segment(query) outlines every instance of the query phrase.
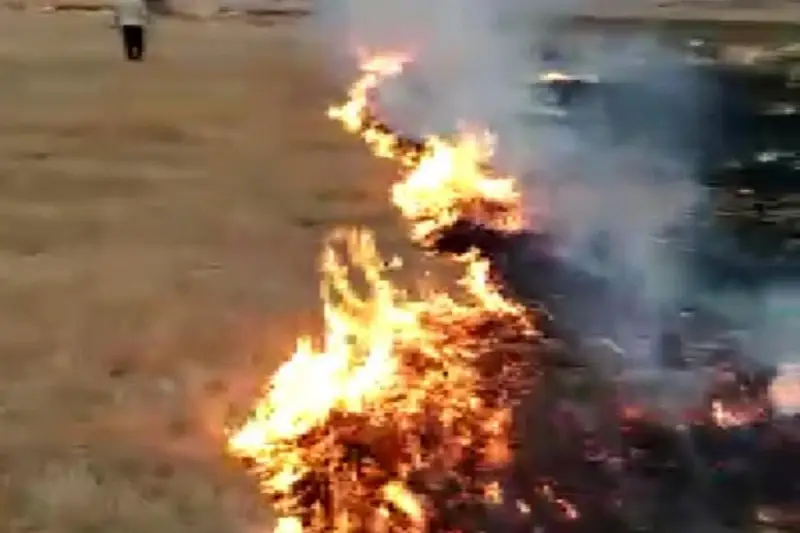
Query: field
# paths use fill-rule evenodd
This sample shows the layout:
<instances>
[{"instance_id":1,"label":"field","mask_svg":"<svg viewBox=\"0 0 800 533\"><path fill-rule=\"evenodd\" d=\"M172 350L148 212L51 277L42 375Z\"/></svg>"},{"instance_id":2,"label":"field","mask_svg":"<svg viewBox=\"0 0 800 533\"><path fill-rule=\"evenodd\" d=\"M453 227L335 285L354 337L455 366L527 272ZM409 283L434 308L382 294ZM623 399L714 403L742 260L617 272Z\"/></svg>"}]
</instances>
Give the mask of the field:
<instances>
[{"instance_id":1,"label":"field","mask_svg":"<svg viewBox=\"0 0 800 533\"><path fill-rule=\"evenodd\" d=\"M222 455L223 425L244 411L267 373L292 349L295 335L318 324L315 258L323 231L339 222L371 224L392 240L393 213L386 199L392 169L366 156L359 144L326 120L322 111L343 89L324 75L319 59L290 26L258 27L237 23L160 21L154 31L152 55L144 64L124 64L117 38L102 15L3 14L0 18L0 396L0 521L9 532L76 533L107 531L119 533L253 531L267 520L240 468Z\"/></svg>"}]
</instances>

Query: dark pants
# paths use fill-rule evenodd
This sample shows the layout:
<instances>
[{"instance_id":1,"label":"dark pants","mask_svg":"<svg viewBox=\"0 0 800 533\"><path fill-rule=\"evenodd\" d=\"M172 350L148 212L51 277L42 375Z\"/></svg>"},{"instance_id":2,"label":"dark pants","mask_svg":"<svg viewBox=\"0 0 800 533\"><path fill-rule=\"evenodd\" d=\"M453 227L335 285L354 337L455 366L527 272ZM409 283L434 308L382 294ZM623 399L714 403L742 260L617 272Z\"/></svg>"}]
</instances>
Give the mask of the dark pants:
<instances>
[{"instance_id":1,"label":"dark pants","mask_svg":"<svg viewBox=\"0 0 800 533\"><path fill-rule=\"evenodd\" d=\"M121 32L126 56L129 61L140 61L143 59L145 51L145 29L141 26L125 25L121 27Z\"/></svg>"}]
</instances>

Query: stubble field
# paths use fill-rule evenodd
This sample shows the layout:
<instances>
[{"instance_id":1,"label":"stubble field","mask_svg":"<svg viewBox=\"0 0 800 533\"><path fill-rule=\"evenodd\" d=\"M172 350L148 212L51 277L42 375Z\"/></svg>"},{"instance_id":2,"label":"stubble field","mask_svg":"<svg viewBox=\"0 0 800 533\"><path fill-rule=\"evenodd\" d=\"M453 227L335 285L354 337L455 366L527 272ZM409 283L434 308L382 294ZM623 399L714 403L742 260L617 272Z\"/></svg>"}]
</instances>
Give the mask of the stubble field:
<instances>
[{"instance_id":1,"label":"stubble field","mask_svg":"<svg viewBox=\"0 0 800 533\"><path fill-rule=\"evenodd\" d=\"M394 218L386 197L392 169L377 163L324 116L324 108L343 88L327 79L314 52L291 26L257 27L240 23L159 21L153 33L151 57L143 64L124 64L117 37L102 16L3 13L0 19L0 522L9 532L224 533L262 527L267 518L242 470L222 455L224 425L244 410L266 375L291 350L297 332L318 327L315 258L323 231L339 223L372 225L392 241Z\"/></svg>"}]
</instances>

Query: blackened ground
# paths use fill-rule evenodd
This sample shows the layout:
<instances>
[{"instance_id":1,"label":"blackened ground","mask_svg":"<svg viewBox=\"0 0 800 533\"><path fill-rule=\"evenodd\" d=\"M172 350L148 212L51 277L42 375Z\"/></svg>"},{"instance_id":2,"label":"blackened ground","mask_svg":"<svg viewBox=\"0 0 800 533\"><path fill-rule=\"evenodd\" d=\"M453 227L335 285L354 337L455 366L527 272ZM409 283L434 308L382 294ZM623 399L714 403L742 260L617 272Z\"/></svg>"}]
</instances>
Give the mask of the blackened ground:
<instances>
[{"instance_id":1,"label":"blackened ground","mask_svg":"<svg viewBox=\"0 0 800 533\"><path fill-rule=\"evenodd\" d=\"M763 419L732 428L720 428L711 420L711 395L732 403L763 399L774 370L748 358L737 346L721 344L702 360L688 360L686 343L718 339L729 333L734 324L710 309L652 308L633 278L623 282L592 273L557 255L550 237L530 232L502 233L462 220L432 240L436 252L458 254L475 247L492 260L497 278L509 293L535 310L546 309L539 323L546 335L567 347L569 364L557 358L538 366L543 376L533 394L523 402L516 415L518 446L509 492L550 480L582 513L577 520L567 520L541 496L525 496L548 532L625 532L632 531L749 532L759 517L791 529L800 526L789 518L800 499L800 487L788 480L800 479L800 442L794 434L800 432L800 420L776 419L766 404ZM782 238L773 226L752 220L751 211L770 219L765 199L775 196L787 201L800 191L800 173L793 168L790 156L773 162L761 155L771 147L787 152L800 147L800 115L774 113L766 104L792 95L777 76L754 77L742 72L721 70L708 74L719 105L698 119L717 126L693 146L677 147L695 151L707 173L700 179L714 190L713 199L740 194L763 208L741 209L726 217L713 208L700 215L711 219L712 233L702 234L693 227L678 233L696 244L686 255L687 266L710 284L733 280L753 288L779 275L792 276L791 258L768 248L756 250L747 244L775 242L778 247L793 237L790 231ZM644 357L665 371L679 369L698 372L724 366L736 376L735 392L710 389L700 417L689 425L649 418L628 420L613 404L619 392L590 346L605 338L627 349L623 332L640 321L652 340ZM636 117L617 113L635 85L560 85L563 106L579 106L598 96L610 116L616 117L619 140L638 135ZM564 385L582 370L595 395L579 398L574 387ZM591 426L559 414L565 404L588 415ZM729 239L732 247L708 247L708 242ZM678 323L692 335L688 340L671 328ZM771 138L784 144L772 147Z\"/></svg>"},{"instance_id":2,"label":"blackened ground","mask_svg":"<svg viewBox=\"0 0 800 533\"><path fill-rule=\"evenodd\" d=\"M457 253L476 247L493 262L498 279L514 297L531 304L532 309L547 307L548 319L540 322L546 335L567 347L572 365L562 365L563 359L544 359L536 363L540 378L516 412L517 442L514 467L508 483L512 494L518 491L529 506L539 511L534 520L549 531L559 532L698 531L743 532L751 529L765 508L792 527L799 526L787 518L800 495L800 440L792 433L800 431L800 420L776 419L765 397L775 370L747 358L735 345L720 345L703 360L684 359L685 339L663 331L651 357L657 366L714 371L727 378L709 386L698 417L682 424L660 419L624 416L614 400L620 396L613 373L602 370L598 352L587 349L593 338L615 338L617 324L633 320L641 310L634 287L628 292L608 280L588 274L556 256L546 235L522 232L505 234L462 221L443 233L434 245L438 253ZM712 400L734 405L740 402L764 402L764 415L749 423L729 428L718 427L712 416ZM524 493L523 487L537 486L549 482L581 512L579 518L568 520L543 497ZM708 321L702 312L695 311L687 320L696 320L708 338L726 334L725 320ZM578 398L575 387L566 386L572 376L584 381L593 392ZM582 421L563 410L566 405L585 414Z\"/></svg>"}]
</instances>

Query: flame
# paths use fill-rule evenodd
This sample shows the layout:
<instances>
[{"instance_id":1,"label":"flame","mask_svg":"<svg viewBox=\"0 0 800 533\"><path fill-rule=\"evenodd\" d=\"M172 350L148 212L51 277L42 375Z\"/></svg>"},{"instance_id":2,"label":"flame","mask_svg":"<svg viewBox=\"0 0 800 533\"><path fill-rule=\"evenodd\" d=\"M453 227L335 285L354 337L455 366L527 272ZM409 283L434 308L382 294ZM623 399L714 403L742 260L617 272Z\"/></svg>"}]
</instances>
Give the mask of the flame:
<instances>
[{"instance_id":1,"label":"flame","mask_svg":"<svg viewBox=\"0 0 800 533\"><path fill-rule=\"evenodd\" d=\"M377 88L381 83L400 74L404 66L410 59L406 54L394 54L378 55L364 59L360 65L361 75L352 85L348 91L348 99L343 105L330 107L327 112L328 117L341 123L348 133L360 133L375 156L393 159L397 157L395 145L396 137L390 133L382 131L372 121L368 113L371 92Z\"/></svg>"},{"instance_id":2,"label":"flame","mask_svg":"<svg viewBox=\"0 0 800 533\"><path fill-rule=\"evenodd\" d=\"M253 461L264 492L274 500L281 518L278 531L355 531L359 524L380 522L409 531L425 531L428 517L424 498L410 489L412 482L434 486L446 482L466 486L488 487L493 480L471 479L458 475L466 462L475 463L488 473L508 459L510 406L506 398L485 394L488 378L479 370L482 358L496 355L500 344L534 334L525 310L502 297L488 279L488 269L483 262L472 262L461 282L462 291L456 295L430 291L415 300L389 282L372 235L364 230L336 231L326 244L321 263L326 332L322 349L314 351L310 339L302 338L294 355L274 374L263 397L245 424L229 436L229 453ZM305 497L319 503L327 490L333 493L327 509L303 504ZM352 280L359 277L367 288L360 294ZM324 488L314 484L321 475L328 477ZM497 323L510 329L506 332L492 332ZM345 458L353 454L363 454L361 458ZM491 335L485 340L480 331Z\"/></svg>"},{"instance_id":3,"label":"flame","mask_svg":"<svg viewBox=\"0 0 800 533\"><path fill-rule=\"evenodd\" d=\"M393 285L371 232L350 229L335 231L325 243L320 264L325 330L322 346L316 350L310 337L301 338L289 360L273 375L248 420L229 434L228 453L248 461L257 475L263 492L276 507L278 533L381 531L423 533L436 523L439 529L458 530L464 513L436 503L444 498L489 505L501 502L503 492L497 476L511 458L511 412L515 391L525 386L519 346L535 346L539 338L527 309L507 299L493 282L489 263L471 251L457 257L464 271L454 292L427 290L415 297ZM421 142L405 140L370 115L370 93L385 80L400 74L409 57L401 54L368 57L344 104L328 109L328 117L341 123L346 131L359 134L375 156L395 160L402 174L390 193L392 201L409 224L412 241L425 246L455 223L465 220L495 230L514 230L521 226L521 202L513 178L497 175L489 169L494 140L487 132L466 131L452 140L432 136Z\"/></svg>"},{"instance_id":4,"label":"flame","mask_svg":"<svg viewBox=\"0 0 800 533\"><path fill-rule=\"evenodd\" d=\"M724 402L716 398L711 405L711 418L714 424L721 428L726 429L750 425L764 418L766 414L764 406L754 402L741 401L733 403Z\"/></svg>"},{"instance_id":5,"label":"flame","mask_svg":"<svg viewBox=\"0 0 800 533\"><path fill-rule=\"evenodd\" d=\"M445 491L455 491L468 499L478 494L487 504L498 501L502 490L494 474L510 459L510 426L513 389L520 385L517 353L503 347L535 342L538 337L526 310L503 296L491 279L489 264L471 252L459 257L464 270L457 293L428 290L414 299L391 283L371 232L340 229L326 241L321 262L325 328L323 346L316 351L310 338L301 337L295 352L273 376L248 420L229 435L228 452L249 461L258 475L262 490L276 506L278 533L374 531L427 532L433 520L447 521L430 501ZM433 136L418 144L399 137L369 114L370 94L383 80L401 73L408 56L397 54L371 57L362 64L362 76L350 87L348 102L328 110L329 117L340 122L347 131L359 134L375 156L396 160L403 174L392 190L392 200L409 223L412 240L422 245L461 219L496 229L512 229L520 226L520 199L513 180L488 171L494 141L488 133L466 132L453 140ZM359 278L364 290L355 288Z\"/></svg>"},{"instance_id":6,"label":"flame","mask_svg":"<svg viewBox=\"0 0 800 533\"><path fill-rule=\"evenodd\" d=\"M407 221L411 222L411 237L414 242L426 245L432 236L463 219L494 229L509 231L520 229L522 225L522 212L520 198L513 178L493 176L488 170L488 163L493 153L494 138L486 132L478 133L464 132L452 142L434 136L428 140L426 151L416 167L400 182L394 185L392 192L392 201Z\"/></svg>"},{"instance_id":7,"label":"flame","mask_svg":"<svg viewBox=\"0 0 800 533\"><path fill-rule=\"evenodd\" d=\"M415 533L469 531L482 526L495 508L517 513L522 524L548 506L562 522L586 519L576 503L581 496L539 479L523 488L530 493L514 499L504 485L513 456L512 409L532 377L526 356L541 340L528 310L507 298L494 282L490 265L476 250L460 251L455 260L463 270L456 291L422 290L414 296L394 285L371 232L355 229L335 230L324 244L320 263L322 300L324 308L324 336L318 348L311 337L301 337L294 352L269 381L245 423L229 432L228 452L250 464L277 515L274 533ZM400 171L389 197L408 225L411 241L431 251L439 239L461 223L501 233L520 231L523 224L522 202L515 179L492 169L496 139L490 132L466 127L453 137L430 135L419 141L401 136L373 115L372 94L384 81L401 75L411 59L406 53L364 57L360 76L349 89L347 101L326 111L348 132L359 135L374 156L394 161ZM710 416L718 426L728 428L752 423L766 415L761 403L713 401ZM787 376L770 390L774 402L788 411L798 406L797 375ZM623 407L622 418L641 418L648 413ZM562 81L563 76L552 74L542 77L543 82Z\"/></svg>"},{"instance_id":8,"label":"flame","mask_svg":"<svg viewBox=\"0 0 800 533\"><path fill-rule=\"evenodd\" d=\"M370 94L385 80L398 76L409 61L409 57L401 54L376 55L362 64L362 76L351 86L346 103L328 109L328 117L341 123L347 132L359 134L375 156L396 161L404 172L399 182L394 185L391 192L391 200L411 226L411 239L418 244L430 244L431 237L461 220L468 220L489 228L508 231L520 229L523 222L521 196L512 177L495 175L488 165L494 153L495 137L486 131L475 131L465 128L454 140L432 135L419 142L401 137L374 117L370 108Z\"/></svg>"}]
</instances>

